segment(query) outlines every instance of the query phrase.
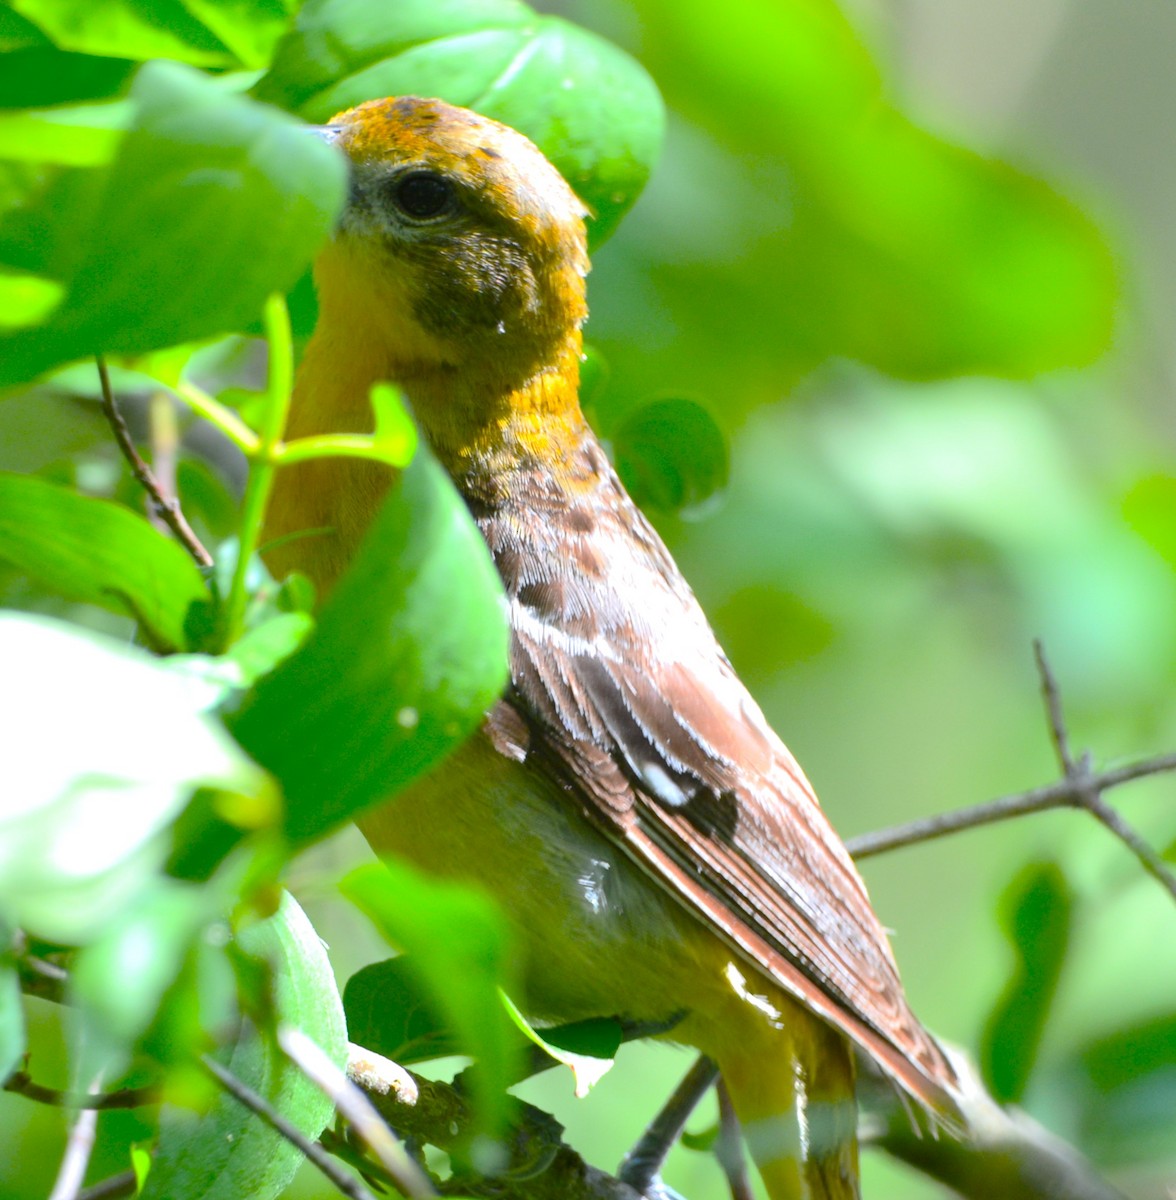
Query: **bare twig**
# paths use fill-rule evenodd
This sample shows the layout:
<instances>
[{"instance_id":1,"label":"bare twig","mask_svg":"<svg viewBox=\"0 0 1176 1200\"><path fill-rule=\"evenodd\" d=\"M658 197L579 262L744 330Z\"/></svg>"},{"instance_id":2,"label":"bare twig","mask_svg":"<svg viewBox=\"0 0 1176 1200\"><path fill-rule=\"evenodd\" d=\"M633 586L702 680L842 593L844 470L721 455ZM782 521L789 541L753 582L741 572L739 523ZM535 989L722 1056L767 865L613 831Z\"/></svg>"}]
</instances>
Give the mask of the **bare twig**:
<instances>
[{"instance_id":1,"label":"bare twig","mask_svg":"<svg viewBox=\"0 0 1176 1200\"><path fill-rule=\"evenodd\" d=\"M1043 697L1045 701L1051 736L1062 772L1068 780L1073 780L1077 773L1077 767L1071 754L1060 694L1055 678L1046 657L1042 641L1035 638L1032 643L1035 660L1041 680Z\"/></svg>"},{"instance_id":2,"label":"bare twig","mask_svg":"<svg viewBox=\"0 0 1176 1200\"><path fill-rule=\"evenodd\" d=\"M721 1078L717 1085L719 1113L719 1131L715 1149L715 1155L727 1179L732 1200L753 1200L753 1191L749 1177L739 1121L725 1083Z\"/></svg>"},{"instance_id":3,"label":"bare twig","mask_svg":"<svg viewBox=\"0 0 1176 1200\"><path fill-rule=\"evenodd\" d=\"M563 1131L553 1118L533 1107L518 1101L505 1149L509 1161L492 1181L495 1200L644 1200L633 1188L589 1164L558 1138ZM357 1046L350 1047L348 1077L364 1091L385 1121L406 1137L447 1150L458 1147L468 1140L474 1122L466 1099L451 1085L417 1076L378 1054Z\"/></svg>"},{"instance_id":4,"label":"bare twig","mask_svg":"<svg viewBox=\"0 0 1176 1200\"><path fill-rule=\"evenodd\" d=\"M385 1123L364 1093L339 1069L316 1043L295 1026L281 1026L276 1037L283 1051L303 1074L324 1092L370 1150L404 1195L414 1199L431 1197L436 1194L428 1178Z\"/></svg>"},{"instance_id":5,"label":"bare twig","mask_svg":"<svg viewBox=\"0 0 1176 1200\"><path fill-rule=\"evenodd\" d=\"M718 1068L708 1057L700 1056L638 1141L625 1157L617 1177L639 1192L645 1193L657 1177L670 1150L681 1134L691 1114L701 1098L718 1078Z\"/></svg>"},{"instance_id":6,"label":"bare twig","mask_svg":"<svg viewBox=\"0 0 1176 1200\"><path fill-rule=\"evenodd\" d=\"M952 812L924 818L846 841L848 850L857 859L1017 816L1062 807L1080 808L1090 813L1134 854L1142 866L1176 901L1176 876L1157 851L1114 809L1103 800L1103 792L1130 781L1150 775L1176 770L1176 755L1169 754L1138 762L1116 770L1094 773L1088 752L1075 759L1071 751L1059 689L1040 641L1034 640L1034 653L1041 680L1052 742L1065 778L1060 782Z\"/></svg>"},{"instance_id":7,"label":"bare twig","mask_svg":"<svg viewBox=\"0 0 1176 1200\"><path fill-rule=\"evenodd\" d=\"M103 1180L82 1191L77 1200L117 1200L134 1195L137 1188L137 1180L133 1170L129 1170Z\"/></svg>"},{"instance_id":8,"label":"bare twig","mask_svg":"<svg viewBox=\"0 0 1176 1200\"><path fill-rule=\"evenodd\" d=\"M158 1103L159 1095L155 1088L125 1089L109 1093L71 1093L43 1086L34 1082L27 1073L18 1070L3 1085L3 1090L21 1095L42 1104L81 1110L91 1109L96 1110L130 1109Z\"/></svg>"},{"instance_id":9,"label":"bare twig","mask_svg":"<svg viewBox=\"0 0 1176 1200\"><path fill-rule=\"evenodd\" d=\"M117 442L135 477L148 493L158 515L199 565L205 568L213 566L213 558L194 533L185 518L176 498L165 494L151 469L139 454L113 394L105 361L100 355L96 358L101 386L103 410Z\"/></svg>"},{"instance_id":10,"label":"bare twig","mask_svg":"<svg viewBox=\"0 0 1176 1200\"><path fill-rule=\"evenodd\" d=\"M858 859L1026 814L1058 808L1081 806L1080 791L1071 781L1063 781L1003 797L965 808L920 819L847 840L846 845L852 855ZM1092 774L1089 784L1100 793L1144 777L1176 771L1176 754L1168 754L1134 762L1122 767Z\"/></svg>"},{"instance_id":11,"label":"bare twig","mask_svg":"<svg viewBox=\"0 0 1176 1200\"><path fill-rule=\"evenodd\" d=\"M98 1115L97 1109L90 1108L80 1111L68 1135L65 1151L49 1200L76 1200L81 1190L94 1145ZM92 1083L90 1091L95 1093L101 1085L101 1074Z\"/></svg>"},{"instance_id":12,"label":"bare twig","mask_svg":"<svg viewBox=\"0 0 1176 1200\"><path fill-rule=\"evenodd\" d=\"M360 1181L345 1171L319 1146L306 1138L265 1100L209 1055L203 1055L200 1060L202 1065L231 1096L268 1124L272 1129L302 1152L341 1194L353 1200L374 1200L373 1196Z\"/></svg>"}]
</instances>

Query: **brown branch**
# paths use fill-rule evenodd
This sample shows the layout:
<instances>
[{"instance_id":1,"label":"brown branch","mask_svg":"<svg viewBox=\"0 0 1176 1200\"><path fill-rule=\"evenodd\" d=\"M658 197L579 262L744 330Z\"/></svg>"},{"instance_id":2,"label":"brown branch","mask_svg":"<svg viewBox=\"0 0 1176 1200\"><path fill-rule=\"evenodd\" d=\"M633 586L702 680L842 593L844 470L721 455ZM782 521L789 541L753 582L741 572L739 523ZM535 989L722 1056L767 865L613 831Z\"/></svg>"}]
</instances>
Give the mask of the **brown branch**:
<instances>
[{"instance_id":1,"label":"brown branch","mask_svg":"<svg viewBox=\"0 0 1176 1200\"><path fill-rule=\"evenodd\" d=\"M192 530L182 512L178 499L165 494L150 467L139 454L113 394L105 361L101 356L96 356L102 395L102 408L116 440L134 475L150 496L155 511L200 567L207 568L213 566L213 559Z\"/></svg>"},{"instance_id":2,"label":"brown branch","mask_svg":"<svg viewBox=\"0 0 1176 1200\"><path fill-rule=\"evenodd\" d=\"M201 1055L200 1063L226 1092L261 1119L282 1137L296 1147L328 1180L341 1194L353 1200L375 1200L370 1191L357 1179L346 1172L319 1146L308 1139L269 1104L266 1100L209 1055Z\"/></svg>"},{"instance_id":3,"label":"brown branch","mask_svg":"<svg viewBox=\"0 0 1176 1200\"><path fill-rule=\"evenodd\" d=\"M496 1200L644 1200L637 1191L586 1162L560 1139L563 1130L553 1118L533 1107L519 1101L504 1150L507 1162L492 1182ZM383 1119L404 1137L449 1150L466 1143L475 1123L467 1102L453 1086L420 1077L381 1056L358 1046L351 1046L347 1072L350 1079L363 1090ZM466 1181L460 1179L454 1182L459 1189Z\"/></svg>"},{"instance_id":4,"label":"brown branch","mask_svg":"<svg viewBox=\"0 0 1176 1200\"><path fill-rule=\"evenodd\" d=\"M45 1105L82 1110L109 1110L137 1108L160 1102L158 1090L151 1087L122 1090L110 1093L73 1093L38 1085L25 1071L17 1071L4 1082L2 1090L18 1094Z\"/></svg>"},{"instance_id":5,"label":"brown branch","mask_svg":"<svg viewBox=\"0 0 1176 1200\"><path fill-rule=\"evenodd\" d=\"M437 1195L428 1178L381 1118L369 1099L331 1060L315 1042L294 1026L281 1026L277 1035L279 1046L297 1068L329 1098L364 1144L372 1151L383 1169L402 1193L413 1200L421 1200Z\"/></svg>"}]
</instances>

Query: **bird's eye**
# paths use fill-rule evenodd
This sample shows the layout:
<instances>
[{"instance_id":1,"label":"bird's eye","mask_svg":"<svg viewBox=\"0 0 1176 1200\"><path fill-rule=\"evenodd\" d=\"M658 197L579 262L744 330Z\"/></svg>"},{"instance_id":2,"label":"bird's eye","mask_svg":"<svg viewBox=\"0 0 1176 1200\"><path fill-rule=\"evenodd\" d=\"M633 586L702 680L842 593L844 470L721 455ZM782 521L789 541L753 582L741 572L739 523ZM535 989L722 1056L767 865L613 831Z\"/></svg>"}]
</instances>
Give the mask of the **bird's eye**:
<instances>
[{"instance_id":1,"label":"bird's eye","mask_svg":"<svg viewBox=\"0 0 1176 1200\"><path fill-rule=\"evenodd\" d=\"M415 220L426 220L446 214L455 205L456 195L454 185L449 179L429 171L415 171L397 182L392 193L394 202L405 215Z\"/></svg>"}]
</instances>

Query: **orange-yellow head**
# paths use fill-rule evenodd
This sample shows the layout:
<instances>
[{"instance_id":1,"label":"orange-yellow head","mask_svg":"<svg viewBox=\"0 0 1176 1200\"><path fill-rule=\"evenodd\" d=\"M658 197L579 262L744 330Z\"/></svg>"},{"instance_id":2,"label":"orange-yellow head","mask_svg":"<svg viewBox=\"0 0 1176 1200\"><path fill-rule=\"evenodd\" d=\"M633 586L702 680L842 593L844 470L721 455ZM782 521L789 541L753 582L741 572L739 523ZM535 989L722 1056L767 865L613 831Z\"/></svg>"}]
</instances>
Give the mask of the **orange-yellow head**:
<instances>
[{"instance_id":1,"label":"orange-yellow head","mask_svg":"<svg viewBox=\"0 0 1176 1200\"><path fill-rule=\"evenodd\" d=\"M437 100L405 97L372 101L340 114L318 131L347 155L351 179L349 199L336 232L314 265L320 317L299 369L288 436L371 429L371 384L387 380L402 389L427 439L461 487L494 492L509 489L513 466L538 458L557 469L587 434L577 396L588 264L582 204L552 165L521 133L488 119ZM266 558L275 572L302 569L325 591L348 562L388 486L390 471L378 464L328 458L280 471L267 522L267 537L278 539L312 528L323 532L272 550Z\"/></svg>"},{"instance_id":2,"label":"orange-yellow head","mask_svg":"<svg viewBox=\"0 0 1176 1200\"><path fill-rule=\"evenodd\" d=\"M364 338L382 359L380 376L403 386L428 432L452 422L432 410L476 403L493 406L495 400L527 386L536 374L564 370L579 350L579 330L585 318L584 277L588 269L582 205L561 176L523 135L494 121L436 100L405 97L368 102L336 117L322 132L348 156L351 174L350 196L336 235L315 268L325 329Z\"/></svg>"}]
</instances>

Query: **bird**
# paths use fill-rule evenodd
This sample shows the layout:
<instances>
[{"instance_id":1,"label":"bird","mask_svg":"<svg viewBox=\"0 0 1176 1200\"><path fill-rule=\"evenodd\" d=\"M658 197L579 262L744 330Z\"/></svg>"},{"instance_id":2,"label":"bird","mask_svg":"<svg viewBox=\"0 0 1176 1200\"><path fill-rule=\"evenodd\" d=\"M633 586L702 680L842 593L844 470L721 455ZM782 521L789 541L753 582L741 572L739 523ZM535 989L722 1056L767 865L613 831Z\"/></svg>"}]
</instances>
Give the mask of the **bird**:
<instances>
[{"instance_id":1,"label":"bird","mask_svg":"<svg viewBox=\"0 0 1176 1200\"><path fill-rule=\"evenodd\" d=\"M716 1062L771 1200L843 1200L860 1195L853 1054L864 1054L936 1129L960 1129L956 1075L948 1056L907 1004L892 953L861 878L804 774L735 672L665 544L625 491L578 401L588 264L584 204L533 143L511 127L437 99L403 96L369 101L338 115L319 130L347 159L351 190L338 226L313 266L320 315L297 372L287 437L372 429L369 390L379 380L396 385L485 539L503 584L510 625L509 684L474 736L422 780L358 820L373 849L486 890L512 919L519 938L524 1007L539 1022L621 1015L702 1052ZM346 568L395 477L383 464L350 459L315 459L279 471L266 521L269 566L278 578L296 568L325 594Z\"/></svg>"}]
</instances>

